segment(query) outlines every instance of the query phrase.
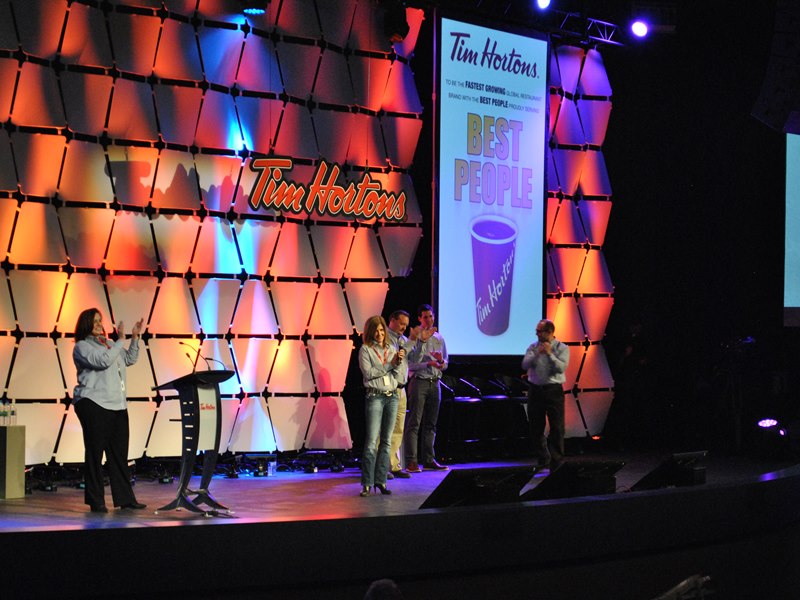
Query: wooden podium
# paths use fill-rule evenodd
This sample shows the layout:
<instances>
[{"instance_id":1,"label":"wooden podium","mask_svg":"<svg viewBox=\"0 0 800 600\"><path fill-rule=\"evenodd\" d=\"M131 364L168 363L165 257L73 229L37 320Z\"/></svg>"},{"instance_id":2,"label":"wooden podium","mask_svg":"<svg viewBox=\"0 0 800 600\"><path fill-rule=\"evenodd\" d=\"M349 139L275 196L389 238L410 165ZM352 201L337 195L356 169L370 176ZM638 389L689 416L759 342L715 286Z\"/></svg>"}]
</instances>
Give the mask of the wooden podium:
<instances>
[{"instance_id":1,"label":"wooden podium","mask_svg":"<svg viewBox=\"0 0 800 600\"><path fill-rule=\"evenodd\" d=\"M177 390L180 403L183 445L180 477L177 495L173 501L157 510L161 511L185 508L193 512L202 513L207 515L209 511L201 509L198 504L205 504L213 510L229 510L213 498L208 490L217 463L222 424L219 383L228 380L234 373L230 370L197 371L153 388L159 391L171 389ZM206 451L200 485L197 490L188 489L197 453L201 450Z\"/></svg>"}]
</instances>

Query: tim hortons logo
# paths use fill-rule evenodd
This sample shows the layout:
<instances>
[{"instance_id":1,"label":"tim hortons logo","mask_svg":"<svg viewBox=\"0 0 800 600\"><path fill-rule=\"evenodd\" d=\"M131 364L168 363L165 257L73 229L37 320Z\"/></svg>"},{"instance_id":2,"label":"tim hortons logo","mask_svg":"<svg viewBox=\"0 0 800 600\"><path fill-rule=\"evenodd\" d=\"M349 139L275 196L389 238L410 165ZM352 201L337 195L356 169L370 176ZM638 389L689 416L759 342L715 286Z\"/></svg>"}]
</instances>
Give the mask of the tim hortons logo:
<instances>
[{"instance_id":1,"label":"tim hortons logo","mask_svg":"<svg viewBox=\"0 0 800 600\"><path fill-rule=\"evenodd\" d=\"M367 171L358 183L350 183L345 186L338 184L338 178L341 171L339 165L320 162L309 186L284 180L284 173L294 168L292 158L253 158L250 163L250 169L258 174L250 195L249 204L256 211L260 207L299 214L315 212L319 214L333 216L342 215L355 218L371 219L376 218L391 221L406 221L406 194L402 191L398 194L385 191L380 182L372 179Z\"/></svg>"}]
</instances>

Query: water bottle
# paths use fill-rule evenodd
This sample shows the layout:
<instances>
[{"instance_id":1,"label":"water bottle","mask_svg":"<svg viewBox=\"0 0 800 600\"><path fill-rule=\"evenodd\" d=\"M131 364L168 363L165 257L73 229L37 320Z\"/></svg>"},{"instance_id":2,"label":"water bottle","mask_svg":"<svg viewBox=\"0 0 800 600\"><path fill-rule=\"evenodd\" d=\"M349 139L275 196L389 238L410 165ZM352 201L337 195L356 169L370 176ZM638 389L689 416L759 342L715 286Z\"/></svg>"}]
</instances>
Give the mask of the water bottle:
<instances>
[{"instance_id":1,"label":"water bottle","mask_svg":"<svg viewBox=\"0 0 800 600\"><path fill-rule=\"evenodd\" d=\"M18 425L17 424L16 407L16 403L15 399L12 399L10 405L9 425L14 426Z\"/></svg>"}]
</instances>

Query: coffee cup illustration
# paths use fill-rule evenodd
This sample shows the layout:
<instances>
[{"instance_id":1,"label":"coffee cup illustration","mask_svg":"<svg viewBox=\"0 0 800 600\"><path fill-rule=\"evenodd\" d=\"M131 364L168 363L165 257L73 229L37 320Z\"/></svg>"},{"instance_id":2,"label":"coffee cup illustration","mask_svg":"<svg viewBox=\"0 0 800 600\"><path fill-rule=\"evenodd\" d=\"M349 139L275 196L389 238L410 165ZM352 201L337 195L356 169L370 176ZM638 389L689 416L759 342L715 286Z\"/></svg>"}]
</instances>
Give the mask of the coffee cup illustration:
<instances>
[{"instance_id":1,"label":"coffee cup illustration","mask_svg":"<svg viewBox=\"0 0 800 600\"><path fill-rule=\"evenodd\" d=\"M511 219L497 215L482 215L473 219L470 224L475 292L475 304L477 324L480 331L487 335L494 336L502 334L508 329L510 312L512 290L514 259L518 229L516 224Z\"/></svg>"}]
</instances>

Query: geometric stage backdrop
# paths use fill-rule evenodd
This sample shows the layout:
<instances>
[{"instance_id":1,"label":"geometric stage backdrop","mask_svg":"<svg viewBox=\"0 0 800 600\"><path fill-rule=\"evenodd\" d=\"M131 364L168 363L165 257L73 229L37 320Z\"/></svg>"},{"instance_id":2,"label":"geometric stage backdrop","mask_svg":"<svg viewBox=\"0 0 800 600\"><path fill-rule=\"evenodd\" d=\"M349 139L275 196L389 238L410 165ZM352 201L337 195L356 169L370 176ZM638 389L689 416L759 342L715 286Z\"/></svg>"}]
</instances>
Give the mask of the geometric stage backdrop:
<instances>
[{"instance_id":1,"label":"geometric stage backdrop","mask_svg":"<svg viewBox=\"0 0 800 600\"><path fill-rule=\"evenodd\" d=\"M69 403L76 377L71 355L76 317L85 307L99 307L106 323L146 321L139 362L129 370L130 458L181 455L176 394L151 389L188 372L196 350L237 374L222 385L223 431L220 451L253 452L307 448L351 448L352 442L341 395L355 339L367 317L381 312L392 277L407 277L422 233L422 218L409 172L422 127L422 107L409 63L424 14L408 8L410 31L404 41L392 44L384 32L382 6L368 0L286 0L269 2L266 15L245 17L237 0L137 0L90 3L62 0L12 0L0 3L0 373L0 393L17 403L18 423L26 426L26 464L83 461L80 427ZM555 320L560 339L573 344L568 384L582 404L586 426L568 398L568 434L599 433L610 403L613 387L601 343L614 295L601 251L612 195L600 150L608 121L611 93L598 52L563 45L554 52L551 70L551 139L548 210L548 315ZM276 210L253 196L259 173L250 163L260 157L292 159L283 180L308 188L323 167L340 166L339 186L369 182L405 198L403 219L310 210Z\"/></svg>"}]
</instances>

